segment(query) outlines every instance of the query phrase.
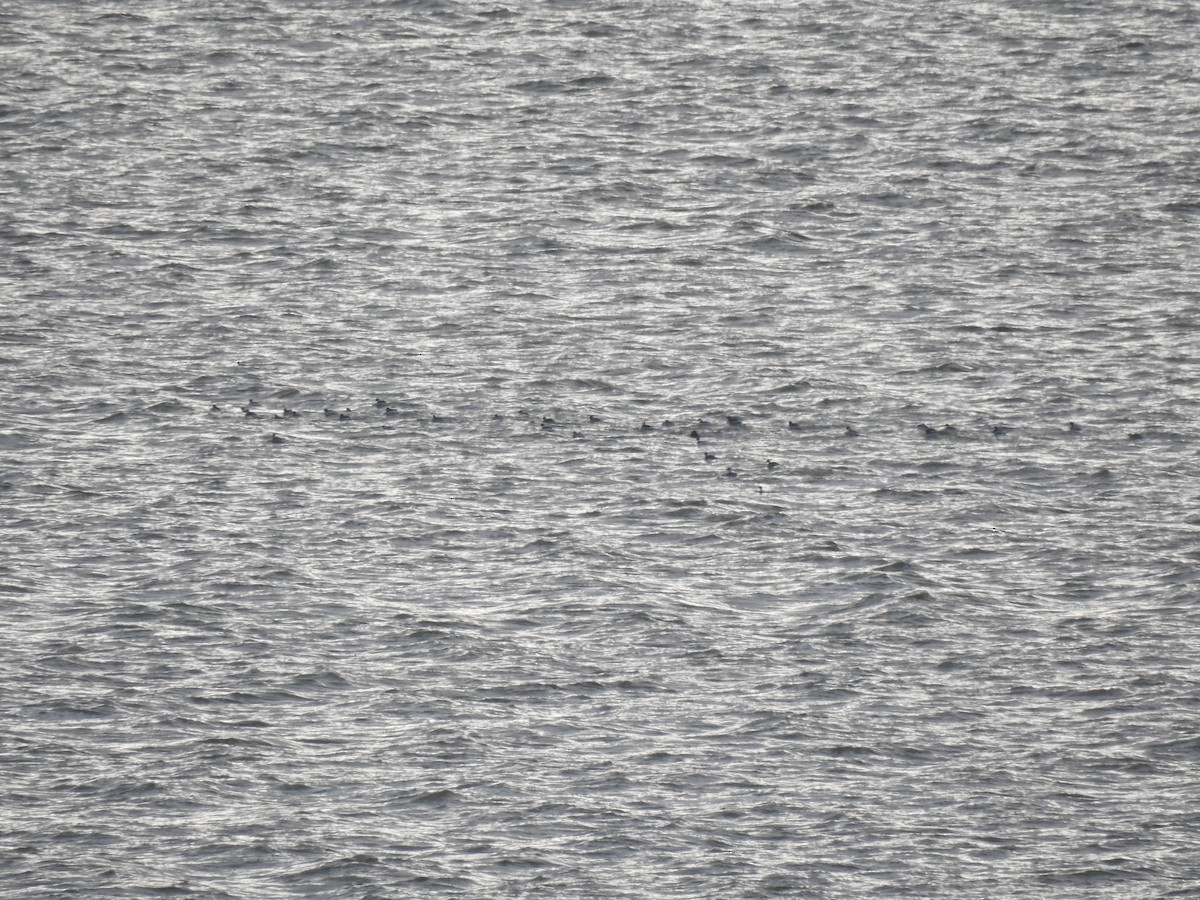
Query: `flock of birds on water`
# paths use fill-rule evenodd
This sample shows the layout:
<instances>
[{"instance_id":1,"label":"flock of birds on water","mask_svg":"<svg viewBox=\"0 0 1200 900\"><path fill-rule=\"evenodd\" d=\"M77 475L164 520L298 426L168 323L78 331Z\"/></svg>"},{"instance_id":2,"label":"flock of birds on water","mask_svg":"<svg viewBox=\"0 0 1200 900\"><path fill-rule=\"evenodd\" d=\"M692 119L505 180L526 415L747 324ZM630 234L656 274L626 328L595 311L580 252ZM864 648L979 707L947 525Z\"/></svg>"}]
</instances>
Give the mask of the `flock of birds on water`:
<instances>
[{"instance_id":1,"label":"flock of birds on water","mask_svg":"<svg viewBox=\"0 0 1200 900\"><path fill-rule=\"evenodd\" d=\"M732 432L748 431L751 427L741 415L719 415L713 421L703 418L684 423L667 419L656 425L644 421L633 429L639 433L660 432L685 434L703 449L705 462L715 462L719 455L706 447L708 439ZM452 422L455 418L434 413L420 413L412 409L400 409L384 398L376 398L367 413L357 412L351 408L335 409L328 407L309 415L340 423L421 418L431 424ZM510 416L544 432L569 432L572 439L582 439L586 435L579 429L604 423L604 417L589 413L585 422L561 423L552 416L542 415L538 424L538 415L525 409L520 409ZM276 413L267 409L254 398L236 409L245 419L284 420L300 419L305 415L295 409L285 407ZM930 441L954 440L964 436L955 425L947 424L937 427L921 423L916 426L917 434ZM821 431L828 432L830 427L788 420L787 431L792 433ZM1086 430L1078 423L1071 421L1057 430L1066 437L1080 436ZM994 440L1004 440L1012 429L1005 425L995 425L984 435ZM859 438L863 434L852 425L844 425L839 436L845 439ZM270 444L284 444L289 441L275 431L264 438ZM1125 434L1125 440L1132 443L1144 442L1145 434L1136 431ZM232 413L214 402L208 411L213 415ZM777 469L781 463L767 458L764 465L767 471ZM511 417L501 413L491 415L492 422L502 422ZM724 474L732 479L740 474L729 465Z\"/></svg>"}]
</instances>

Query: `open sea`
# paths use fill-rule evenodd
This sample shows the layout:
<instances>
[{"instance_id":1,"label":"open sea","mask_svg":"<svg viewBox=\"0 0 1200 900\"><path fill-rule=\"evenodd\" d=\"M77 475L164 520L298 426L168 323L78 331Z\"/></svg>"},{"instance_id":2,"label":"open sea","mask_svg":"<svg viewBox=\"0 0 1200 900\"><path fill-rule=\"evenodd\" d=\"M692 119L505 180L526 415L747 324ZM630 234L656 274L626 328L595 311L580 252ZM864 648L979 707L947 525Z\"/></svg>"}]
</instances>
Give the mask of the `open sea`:
<instances>
[{"instance_id":1,"label":"open sea","mask_svg":"<svg viewBox=\"0 0 1200 900\"><path fill-rule=\"evenodd\" d=\"M0 1L0 898L429 898L1200 898L1200 8L1191 0L529 0Z\"/></svg>"}]
</instances>

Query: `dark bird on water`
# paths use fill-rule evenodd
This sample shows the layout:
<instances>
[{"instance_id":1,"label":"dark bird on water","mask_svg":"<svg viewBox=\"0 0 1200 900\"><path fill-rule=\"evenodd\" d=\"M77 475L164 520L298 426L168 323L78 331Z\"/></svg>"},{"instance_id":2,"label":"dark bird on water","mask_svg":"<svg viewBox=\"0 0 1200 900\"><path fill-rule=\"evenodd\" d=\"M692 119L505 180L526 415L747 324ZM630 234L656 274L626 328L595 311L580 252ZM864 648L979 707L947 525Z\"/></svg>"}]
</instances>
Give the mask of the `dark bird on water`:
<instances>
[{"instance_id":1,"label":"dark bird on water","mask_svg":"<svg viewBox=\"0 0 1200 900\"><path fill-rule=\"evenodd\" d=\"M947 424L938 430L922 423L919 427L922 431L925 438L930 439L934 439L944 437L957 437L959 432L955 426Z\"/></svg>"}]
</instances>

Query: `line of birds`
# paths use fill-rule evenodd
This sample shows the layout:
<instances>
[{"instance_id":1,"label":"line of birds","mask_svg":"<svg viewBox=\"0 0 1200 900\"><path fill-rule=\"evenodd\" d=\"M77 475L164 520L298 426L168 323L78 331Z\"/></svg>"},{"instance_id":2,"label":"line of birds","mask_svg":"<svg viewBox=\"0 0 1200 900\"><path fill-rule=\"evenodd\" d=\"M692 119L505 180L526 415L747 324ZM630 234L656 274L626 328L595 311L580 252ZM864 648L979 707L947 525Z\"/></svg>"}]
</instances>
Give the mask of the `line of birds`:
<instances>
[{"instance_id":1,"label":"line of birds","mask_svg":"<svg viewBox=\"0 0 1200 900\"><path fill-rule=\"evenodd\" d=\"M272 414L264 411L258 401L251 399L246 405L238 407L246 418L264 418L270 414L275 420L301 418L301 412L284 407L281 412ZM935 427L922 423L916 427L926 440L952 439L960 437L959 428L950 424ZM372 407L384 418L399 417L406 414L383 399L377 397ZM320 413L325 418L345 422L355 419L355 412L349 407L339 411L325 406ZM657 427L644 420L638 429L642 432L683 428L668 418ZM699 444L702 440L701 429L714 427L714 423L700 418L687 434ZM744 418L736 415L725 415L725 428L741 428L745 426ZM560 423L551 416L542 416L540 426L545 431L555 431ZM990 433L997 439L1006 437L1011 429L1001 425L994 425ZM1079 424L1070 420L1064 430L1069 434L1081 434L1085 429ZM845 438L858 438L862 433L852 426L846 425L842 434ZM787 426L790 431L807 431L810 427L796 421L789 421ZM1127 435L1129 441L1138 442L1145 439L1141 432L1132 432ZM431 413L430 421L435 423L450 421L447 417ZM277 444L285 443L285 439L273 432L267 440ZM706 451L703 456L706 462L717 461L717 454ZM590 413L587 420L591 424L603 422L601 417ZM767 459L766 464L768 471L777 468L780 463ZM519 410L517 415L527 419L534 417L526 410ZM215 403L210 406L210 412L219 413L225 411ZM725 474L729 477L737 477L738 473L729 466ZM583 438L582 432L574 429L570 432L573 438ZM495 421L505 420L504 414L496 413L491 418Z\"/></svg>"}]
</instances>

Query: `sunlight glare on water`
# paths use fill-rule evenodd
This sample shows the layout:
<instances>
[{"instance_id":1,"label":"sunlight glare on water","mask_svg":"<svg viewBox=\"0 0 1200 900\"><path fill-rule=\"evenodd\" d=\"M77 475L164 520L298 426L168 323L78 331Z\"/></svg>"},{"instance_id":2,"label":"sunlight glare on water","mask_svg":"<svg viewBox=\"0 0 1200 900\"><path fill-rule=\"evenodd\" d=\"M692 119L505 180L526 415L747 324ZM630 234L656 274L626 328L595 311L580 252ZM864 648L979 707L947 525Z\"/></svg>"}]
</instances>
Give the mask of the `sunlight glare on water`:
<instances>
[{"instance_id":1,"label":"sunlight glare on water","mask_svg":"<svg viewBox=\"0 0 1200 900\"><path fill-rule=\"evenodd\" d=\"M1188 3L822 3L316 2L205 5L65 2L0 9L3 203L0 207L0 611L1 895L68 897L1183 897L1195 895L1197 480L1197 13Z\"/></svg>"}]
</instances>

